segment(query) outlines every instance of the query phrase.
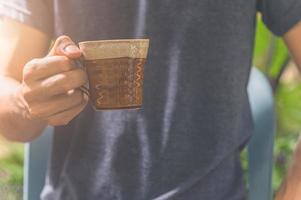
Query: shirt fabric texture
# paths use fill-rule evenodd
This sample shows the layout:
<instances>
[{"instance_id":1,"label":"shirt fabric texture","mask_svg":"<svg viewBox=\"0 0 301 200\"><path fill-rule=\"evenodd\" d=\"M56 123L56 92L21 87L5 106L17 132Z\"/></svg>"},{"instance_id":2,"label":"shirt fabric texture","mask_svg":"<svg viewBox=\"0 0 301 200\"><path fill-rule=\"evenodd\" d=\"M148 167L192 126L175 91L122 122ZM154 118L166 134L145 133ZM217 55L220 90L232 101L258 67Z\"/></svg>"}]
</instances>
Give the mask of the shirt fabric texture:
<instances>
[{"instance_id":1,"label":"shirt fabric texture","mask_svg":"<svg viewBox=\"0 0 301 200\"><path fill-rule=\"evenodd\" d=\"M31 26L55 38L61 35L68 35L76 42L89 40L135 38L150 38L150 47L145 69L143 108L138 110L94 111L89 104L84 111L66 126L56 127L46 183L41 196L42 200L165 200L169 199L182 200L244 200L246 195L239 158L239 151L247 143L252 131L252 122L246 89L251 65L257 10L261 12L265 23L276 35L282 35L301 19L301 0L231 0L227 1L221 0L135 0L131 1L109 0L0 0L0 15L14 19Z\"/></svg>"}]
</instances>

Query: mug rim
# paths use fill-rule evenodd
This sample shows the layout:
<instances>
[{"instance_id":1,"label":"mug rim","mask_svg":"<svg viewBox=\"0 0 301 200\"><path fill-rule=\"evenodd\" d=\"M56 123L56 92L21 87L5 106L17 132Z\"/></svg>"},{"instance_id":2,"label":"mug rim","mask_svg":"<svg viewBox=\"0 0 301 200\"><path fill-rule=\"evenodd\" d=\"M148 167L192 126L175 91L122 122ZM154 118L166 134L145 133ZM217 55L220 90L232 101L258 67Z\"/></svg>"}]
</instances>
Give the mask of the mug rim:
<instances>
[{"instance_id":1,"label":"mug rim","mask_svg":"<svg viewBox=\"0 0 301 200\"><path fill-rule=\"evenodd\" d=\"M92 40L79 42L79 45L93 44L102 43L111 43L126 42L149 42L149 39L147 38L143 39L144 38L140 39L113 39L97 40Z\"/></svg>"}]
</instances>

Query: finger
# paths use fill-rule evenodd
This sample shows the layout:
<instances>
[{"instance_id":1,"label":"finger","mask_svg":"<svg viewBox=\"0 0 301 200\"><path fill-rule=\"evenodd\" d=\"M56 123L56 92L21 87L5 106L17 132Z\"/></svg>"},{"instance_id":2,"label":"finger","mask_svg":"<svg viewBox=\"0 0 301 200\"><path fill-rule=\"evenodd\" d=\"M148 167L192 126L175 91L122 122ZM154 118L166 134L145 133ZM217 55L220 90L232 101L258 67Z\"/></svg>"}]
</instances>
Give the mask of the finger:
<instances>
[{"instance_id":1,"label":"finger","mask_svg":"<svg viewBox=\"0 0 301 200\"><path fill-rule=\"evenodd\" d=\"M68 57L72 59L78 58L81 56L81 52L80 50L70 37L66 36L61 36L56 39L56 40L48 55L49 56L59 55L63 55Z\"/></svg>"},{"instance_id":2,"label":"finger","mask_svg":"<svg viewBox=\"0 0 301 200\"><path fill-rule=\"evenodd\" d=\"M76 89L77 90L71 90L73 91L66 94L56 96L45 102L36 102L32 105L30 105L29 110L28 108L30 114L33 118L40 119L44 119L56 114L64 111L81 104L85 99L83 94L80 90Z\"/></svg>"},{"instance_id":3,"label":"finger","mask_svg":"<svg viewBox=\"0 0 301 200\"><path fill-rule=\"evenodd\" d=\"M55 75L49 78L42 81L41 85L45 94L45 96L52 96L66 93L70 90L78 88L83 85L87 82L87 76L84 70L80 69L74 69L74 70Z\"/></svg>"},{"instance_id":4,"label":"finger","mask_svg":"<svg viewBox=\"0 0 301 200\"><path fill-rule=\"evenodd\" d=\"M87 82L87 76L84 70L80 69L75 69L70 71L57 74L41 81L38 81L34 83L29 87L31 88L27 88L23 94L25 100L29 102L42 101L59 94L65 94L69 91L73 89L76 89L83 85Z\"/></svg>"},{"instance_id":5,"label":"finger","mask_svg":"<svg viewBox=\"0 0 301 200\"><path fill-rule=\"evenodd\" d=\"M56 114L46 119L49 125L55 126L66 125L75 117L84 109L87 104L87 101L84 101L83 103L66 111Z\"/></svg>"},{"instance_id":6,"label":"finger","mask_svg":"<svg viewBox=\"0 0 301 200\"><path fill-rule=\"evenodd\" d=\"M23 75L25 83L26 82L33 81L52 76L56 74L69 71L76 68L73 61L68 58L65 56L52 56L50 57L46 57L42 59L35 59L26 64L24 68Z\"/></svg>"}]
</instances>

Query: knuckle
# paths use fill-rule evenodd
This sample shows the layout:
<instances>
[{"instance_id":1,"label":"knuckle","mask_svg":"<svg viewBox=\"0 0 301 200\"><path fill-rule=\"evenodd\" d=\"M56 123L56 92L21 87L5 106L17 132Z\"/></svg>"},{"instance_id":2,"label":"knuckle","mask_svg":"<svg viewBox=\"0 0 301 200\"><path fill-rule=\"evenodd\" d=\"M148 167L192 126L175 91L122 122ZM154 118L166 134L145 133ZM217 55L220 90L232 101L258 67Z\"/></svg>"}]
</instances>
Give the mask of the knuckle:
<instances>
[{"instance_id":1,"label":"knuckle","mask_svg":"<svg viewBox=\"0 0 301 200\"><path fill-rule=\"evenodd\" d=\"M71 38L68 36L66 35L62 35L58 37L57 40L58 42L71 41Z\"/></svg>"},{"instance_id":2,"label":"knuckle","mask_svg":"<svg viewBox=\"0 0 301 200\"><path fill-rule=\"evenodd\" d=\"M37 68L41 60L42 59L35 58L31 60L26 64L25 68L29 68L34 70L35 69Z\"/></svg>"},{"instance_id":3,"label":"knuckle","mask_svg":"<svg viewBox=\"0 0 301 200\"><path fill-rule=\"evenodd\" d=\"M34 59L30 61L24 66L23 75L23 80L26 81L30 80L32 77L34 73L37 69L39 65L40 60L38 59Z\"/></svg>"}]
</instances>

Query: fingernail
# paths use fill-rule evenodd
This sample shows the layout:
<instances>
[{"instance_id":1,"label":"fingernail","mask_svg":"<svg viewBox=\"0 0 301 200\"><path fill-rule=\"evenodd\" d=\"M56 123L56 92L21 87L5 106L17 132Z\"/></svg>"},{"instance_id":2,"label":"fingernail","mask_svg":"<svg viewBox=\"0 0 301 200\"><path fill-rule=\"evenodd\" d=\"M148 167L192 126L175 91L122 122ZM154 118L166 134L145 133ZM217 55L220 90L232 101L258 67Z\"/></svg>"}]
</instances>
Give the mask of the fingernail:
<instances>
[{"instance_id":1,"label":"fingernail","mask_svg":"<svg viewBox=\"0 0 301 200\"><path fill-rule=\"evenodd\" d=\"M80 51L78 47L74 45L68 45L68 46L64 48L64 51L68 53L78 53Z\"/></svg>"}]
</instances>

